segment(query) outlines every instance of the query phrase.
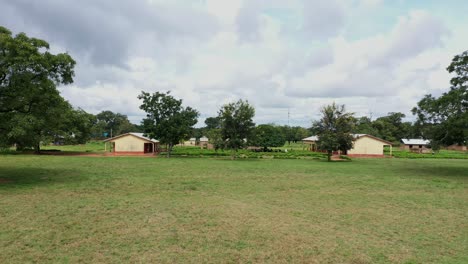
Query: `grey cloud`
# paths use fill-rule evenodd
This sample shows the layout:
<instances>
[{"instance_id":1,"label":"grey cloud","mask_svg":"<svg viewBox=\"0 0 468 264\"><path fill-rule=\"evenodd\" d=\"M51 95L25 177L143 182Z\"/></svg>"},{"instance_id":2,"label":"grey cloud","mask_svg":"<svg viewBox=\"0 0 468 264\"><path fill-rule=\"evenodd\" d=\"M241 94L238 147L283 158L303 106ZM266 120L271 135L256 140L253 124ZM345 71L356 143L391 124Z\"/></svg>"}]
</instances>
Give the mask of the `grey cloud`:
<instances>
[{"instance_id":1,"label":"grey cloud","mask_svg":"<svg viewBox=\"0 0 468 264\"><path fill-rule=\"evenodd\" d=\"M325 39L336 35L344 27L345 23L346 14L343 6L335 0L324 1L318 0L308 0L303 2L303 21L302 30L308 38L316 40Z\"/></svg>"},{"instance_id":2,"label":"grey cloud","mask_svg":"<svg viewBox=\"0 0 468 264\"><path fill-rule=\"evenodd\" d=\"M43 34L42 38L57 43L82 57L88 54L93 64L117 64L123 67L125 59L132 53L133 44L138 42L142 35L153 35L154 47L159 48L169 45L179 37L201 39L209 37L217 30L217 22L215 18L203 12L181 6L150 5L145 1L94 1L90 0L78 1L66 1L50 0L36 1L20 0L10 1L0 0L0 5L14 11L16 19L16 24L24 24L25 28L19 30L24 31L39 31ZM1 23L6 22L0 17Z\"/></svg>"},{"instance_id":3,"label":"grey cloud","mask_svg":"<svg viewBox=\"0 0 468 264\"><path fill-rule=\"evenodd\" d=\"M255 41L259 39L260 29L261 25L260 20L260 15L264 7L263 1L259 0L254 0L250 1L246 1L241 8L236 18L237 32L238 32L240 41Z\"/></svg>"},{"instance_id":4,"label":"grey cloud","mask_svg":"<svg viewBox=\"0 0 468 264\"><path fill-rule=\"evenodd\" d=\"M391 66L390 64L396 65L402 61L420 54L429 49L443 46L443 37L449 35L450 32L443 22L435 17L425 13L419 13L419 15L412 14L409 18L409 20L404 23L400 23L393 31L393 38L387 50L383 51L380 55L371 59L371 64Z\"/></svg>"}]
</instances>

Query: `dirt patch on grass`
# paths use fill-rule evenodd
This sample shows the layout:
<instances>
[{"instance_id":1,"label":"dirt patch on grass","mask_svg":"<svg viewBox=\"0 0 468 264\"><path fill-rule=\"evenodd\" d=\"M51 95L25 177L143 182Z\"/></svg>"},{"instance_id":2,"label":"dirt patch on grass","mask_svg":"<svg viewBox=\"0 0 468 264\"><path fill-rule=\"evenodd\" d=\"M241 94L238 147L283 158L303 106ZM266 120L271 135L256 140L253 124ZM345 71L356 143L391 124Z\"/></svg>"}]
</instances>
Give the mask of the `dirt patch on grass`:
<instances>
[{"instance_id":1,"label":"dirt patch on grass","mask_svg":"<svg viewBox=\"0 0 468 264\"><path fill-rule=\"evenodd\" d=\"M0 178L0 184L7 184L12 182L12 180L3 178Z\"/></svg>"}]
</instances>

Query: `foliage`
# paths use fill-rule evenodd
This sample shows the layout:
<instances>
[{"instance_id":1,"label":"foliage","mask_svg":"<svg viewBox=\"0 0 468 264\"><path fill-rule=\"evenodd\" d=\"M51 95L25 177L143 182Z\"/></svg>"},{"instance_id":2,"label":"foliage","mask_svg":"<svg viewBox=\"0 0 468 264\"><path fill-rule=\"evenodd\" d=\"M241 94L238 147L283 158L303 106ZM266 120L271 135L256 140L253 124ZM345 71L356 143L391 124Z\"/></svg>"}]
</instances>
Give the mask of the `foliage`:
<instances>
[{"instance_id":1,"label":"foliage","mask_svg":"<svg viewBox=\"0 0 468 264\"><path fill-rule=\"evenodd\" d=\"M389 141L397 143L404 138L411 138L421 136L417 133L417 129L409 122L403 122L403 118L406 118L405 114L398 112L391 112L384 116L380 117L373 121L368 117L360 117L355 120L355 124L354 133L369 134L383 139Z\"/></svg>"},{"instance_id":2,"label":"foliage","mask_svg":"<svg viewBox=\"0 0 468 264\"><path fill-rule=\"evenodd\" d=\"M452 86L450 91L443 93L438 99L429 94L419 101L416 107L412 109L413 114L417 116L417 124L422 128L425 138L429 138L433 144L437 144L450 145L455 144L464 145L468 144L468 50L454 57L447 69L450 73L454 73L455 75L450 82Z\"/></svg>"},{"instance_id":3,"label":"foliage","mask_svg":"<svg viewBox=\"0 0 468 264\"><path fill-rule=\"evenodd\" d=\"M225 142L222 137L221 131L222 130L218 128L214 128L207 131L206 133L210 144L212 144L215 150L216 151L220 149L224 149L225 147Z\"/></svg>"},{"instance_id":4,"label":"foliage","mask_svg":"<svg viewBox=\"0 0 468 264\"><path fill-rule=\"evenodd\" d=\"M331 156L334 151L340 150L344 152L351 149L353 145L353 138L351 133L354 126L354 118L352 113L346 113L344 105L338 105L334 104L325 106L321 109L322 117L319 121L314 124L315 129L318 131L317 136L319 137L318 148L321 149L326 150L328 154L328 160L331 161Z\"/></svg>"},{"instance_id":5,"label":"foliage","mask_svg":"<svg viewBox=\"0 0 468 264\"><path fill-rule=\"evenodd\" d=\"M197 123L198 112L190 107L182 107L182 100L175 99L169 92L165 93L156 92L152 94L143 92L137 97L144 102L139 108L146 112L147 116L143 121L145 132L150 138L157 139L163 144L168 144L168 149L167 156L169 157L174 145L178 144L181 140L189 138L192 131L192 127Z\"/></svg>"},{"instance_id":6,"label":"foliage","mask_svg":"<svg viewBox=\"0 0 468 264\"><path fill-rule=\"evenodd\" d=\"M103 111L96 115L97 122L94 126L93 131L95 138L102 138L105 132L108 134L108 137L130 132L140 132L137 126L136 126L129 121L127 116L119 113L115 113L111 111L107 110Z\"/></svg>"},{"instance_id":7,"label":"foliage","mask_svg":"<svg viewBox=\"0 0 468 264\"><path fill-rule=\"evenodd\" d=\"M282 147L285 143L285 139L283 134L281 128L273 125L263 124L255 127L252 139L249 140L249 145L253 146L262 147L266 151L270 147Z\"/></svg>"},{"instance_id":8,"label":"foliage","mask_svg":"<svg viewBox=\"0 0 468 264\"><path fill-rule=\"evenodd\" d=\"M221 123L221 135L227 149L231 149L235 152L239 149L245 145L245 140L249 138L255 125L253 121L253 118L255 114L255 110L247 101L239 100L234 103L230 103L225 105L220 109L218 117ZM233 158L235 157L233 153Z\"/></svg>"},{"instance_id":9,"label":"foliage","mask_svg":"<svg viewBox=\"0 0 468 264\"><path fill-rule=\"evenodd\" d=\"M84 144L91 139L92 135L93 129L96 123L96 117L80 108L76 109L72 109L67 117L65 117L65 120L67 128L67 133L65 137L65 144Z\"/></svg>"},{"instance_id":10,"label":"foliage","mask_svg":"<svg viewBox=\"0 0 468 264\"><path fill-rule=\"evenodd\" d=\"M209 117L205 119L205 124L206 129L217 129L221 128L221 121L219 117Z\"/></svg>"},{"instance_id":11,"label":"foliage","mask_svg":"<svg viewBox=\"0 0 468 264\"><path fill-rule=\"evenodd\" d=\"M416 159L468 159L468 152L455 151L445 150L440 150L433 153L416 153L404 150L392 150L392 155L397 158ZM389 151L387 149L386 154L389 154Z\"/></svg>"},{"instance_id":12,"label":"foliage","mask_svg":"<svg viewBox=\"0 0 468 264\"><path fill-rule=\"evenodd\" d=\"M57 84L69 84L73 82L75 61L67 54L60 54L54 55L49 52L49 44L44 40L28 37L25 33L20 33L15 36L6 28L0 26L0 144L7 145L15 143L20 147L33 147L39 152L39 142L53 139L64 130L64 117L71 110L71 106L62 98L56 88Z\"/></svg>"}]
</instances>

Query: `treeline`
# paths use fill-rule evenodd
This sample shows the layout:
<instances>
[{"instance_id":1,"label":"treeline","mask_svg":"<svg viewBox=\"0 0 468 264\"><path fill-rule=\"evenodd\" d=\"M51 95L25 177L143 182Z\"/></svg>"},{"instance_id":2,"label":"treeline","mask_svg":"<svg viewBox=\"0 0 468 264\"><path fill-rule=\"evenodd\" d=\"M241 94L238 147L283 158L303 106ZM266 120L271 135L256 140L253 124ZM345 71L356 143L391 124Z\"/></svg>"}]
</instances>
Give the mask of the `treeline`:
<instances>
[{"instance_id":1,"label":"treeline","mask_svg":"<svg viewBox=\"0 0 468 264\"><path fill-rule=\"evenodd\" d=\"M15 144L18 149L33 148L39 152L41 143L60 142L71 144L84 143L91 138L100 139L128 132L142 132L168 146L168 156L175 144L192 137L207 136L215 148L230 149L234 151L247 146L256 146L265 150L271 147L283 146L285 142L296 142L310 135L323 135L321 142L327 137L331 147L326 149L345 149L349 147L349 133L358 133L369 134L397 143L400 139L418 137L430 139L433 147L455 144L464 145L468 140L468 50L454 57L447 70L455 76L450 81L451 89L437 98L427 94L412 110L417 119L414 123L403 121L405 114L393 112L373 120L367 117L356 118L352 113L344 113L344 107L334 105L323 108L321 112L323 116L308 129L300 127L279 126L271 124L256 125L253 121L255 110L247 101L242 100L224 105L218 110L218 115L205 119L205 126L201 128L194 128L199 116L198 110L182 105L182 100L174 98L169 92L164 93L158 92L151 94L144 92L137 97L142 101L140 108L148 114L140 125L131 124L126 115L105 111L95 115L90 114L81 109L74 109L60 94L56 87L73 83L75 61L66 53L53 54L49 53L49 45L46 41L28 37L23 32L14 36L8 29L0 26L0 147L9 147ZM342 117L343 122L337 122L336 117Z\"/></svg>"}]
</instances>

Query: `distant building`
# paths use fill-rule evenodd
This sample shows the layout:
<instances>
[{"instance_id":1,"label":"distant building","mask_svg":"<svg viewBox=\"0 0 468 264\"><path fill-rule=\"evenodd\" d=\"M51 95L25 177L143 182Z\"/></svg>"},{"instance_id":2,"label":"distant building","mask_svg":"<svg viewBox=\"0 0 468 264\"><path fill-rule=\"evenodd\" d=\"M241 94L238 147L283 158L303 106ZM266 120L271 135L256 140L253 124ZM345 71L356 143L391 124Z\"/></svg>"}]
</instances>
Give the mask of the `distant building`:
<instances>
[{"instance_id":1,"label":"distant building","mask_svg":"<svg viewBox=\"0 0 468 264\"><path fill-rule=\"evenodd\" d=\"M463 151L467 151L467 146L465 145L452 144L454 145L447 146L446 149L448 150Z\"/></svg>"},{"instance_id":2,"label":"distant building","mask_svg":"<svg viewBox=\"0 0 468 264\"><path fill-rule=\"evenodd\" d=\"M392 143L388 141L366 134L353 134L354 141L353 142L353 148L349 150L345 153L341 153L337 152L336 154L340 154L352 156L367 156L384 157L384 146L390 146L390 155L392 150ZM316 146L319 140L319 136L311 136L302 140L304 144L310 145L307 147L311 151L324 152L321 150Z\"/></svg>"},{"instance_id":3,"label":"distant building","mask_svg":"<svg viewBox=\"0 0 468 264\"><path fill-rule=\"evenodd\" d=\"M186 146L196 146L197 144L196 138L193 137L189 139L190 140L185 141L179 145Z\"/></svg>"},{"instance_id":4,"label":"distant building","mask_svg":"<svg viewBox=\"0 0 468 264\"><path fill-rule=\"evenodd\" d=\"M146 154L157 153L159 148L159 141L151 138L145 137L143 133L139 133L129 132L131 133L126 133L115 137L104 140L106 143L106 150L107 148L107 143L110 143L110 149L113 153L120 154Z\"/></svg>"},{"instance_id":5,"label":"distant building","mask_svg":"<svg viewBox=\"0 0 468 264\"><path fill-rule=\"evenodd\" d=\"M213 145L209 143L209 139L206 137L204 136L199 139L199 144L202 149L212 149L213 147Z\"/></svg>"},{"instance_id":6,"label":"distant building","mask_svg":"<svg viewBox=\"0 0 468 264\"><path fill-rule=\"evenodd\" d=\"M430 145L430 141L429 140L421 139L400 139L403 144L400 149L407 150L412 152L421 153L427 153L431 151Z\"/></svg>"}]
</instances>

